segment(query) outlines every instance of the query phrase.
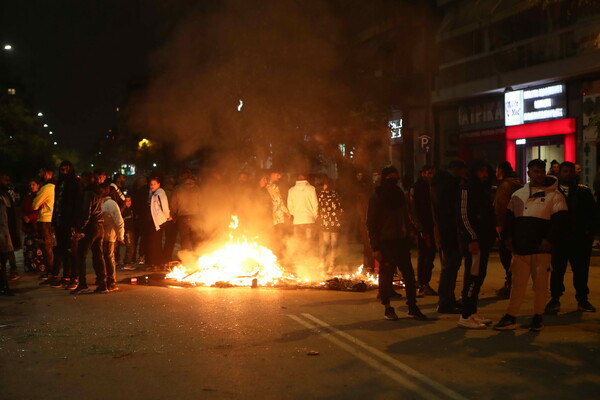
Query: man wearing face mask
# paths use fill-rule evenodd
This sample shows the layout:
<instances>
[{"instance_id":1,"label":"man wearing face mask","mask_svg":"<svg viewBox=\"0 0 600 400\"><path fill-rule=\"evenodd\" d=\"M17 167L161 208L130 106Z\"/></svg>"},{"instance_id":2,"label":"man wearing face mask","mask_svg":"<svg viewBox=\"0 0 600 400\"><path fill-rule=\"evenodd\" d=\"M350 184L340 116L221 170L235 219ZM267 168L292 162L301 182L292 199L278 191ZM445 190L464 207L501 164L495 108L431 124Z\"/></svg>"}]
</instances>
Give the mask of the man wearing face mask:
<instances>
[{"instance_id":1,"label":"man wearing face mask","mask_svg":"<svg viewBox=\"0 0 600 400\"><path fill-rule=\"evenodd\" d=\"M415 278L410 256L410 231L411 227L406 199L403 191L397 186L399 179L399 173L395 167L391 166L383 169L381 175L381 184L370 197L367 215L367 223L368 233L374 257L380 263L379 280L379 289L381 302L385 309L385 319L397 321L398 317L390 303L390 299L393 291L393 278L396 268L400 269L406 286L406 293L408 309L408 315L415 319L422 320L426 319L416 304L416 289Z\"/></svg>"}]
</instances>

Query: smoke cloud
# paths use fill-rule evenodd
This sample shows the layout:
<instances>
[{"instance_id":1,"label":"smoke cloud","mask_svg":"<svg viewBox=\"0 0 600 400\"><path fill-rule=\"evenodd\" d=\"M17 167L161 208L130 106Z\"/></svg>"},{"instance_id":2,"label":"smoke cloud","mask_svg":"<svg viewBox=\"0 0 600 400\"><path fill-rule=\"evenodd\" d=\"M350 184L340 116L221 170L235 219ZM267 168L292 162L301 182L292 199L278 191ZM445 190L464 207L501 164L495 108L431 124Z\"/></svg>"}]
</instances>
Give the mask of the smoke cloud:
<instances>
[{"instance_id":1,"label":"smoke cloud","mask_svg":"<svg viewBox=\"0 0 600 400\"><path fill-rule=\"evenodd\" d=\"M265 0L259 1L227 0L211 11L197 6L174 29L171 36L151 58L151 79L147 88L133 100L130 121L133 128L147 136L172 143L180 157L185 158L202 149L209 148L220 154L245 160L255 154L262 159L271 151L289 163L296 147L307 139L326 145L334 143L346 116L352 108L352 97L339 74L344 61L340 54L345 42L342 26L327 1Z\"/></svg>"}]
</instances>

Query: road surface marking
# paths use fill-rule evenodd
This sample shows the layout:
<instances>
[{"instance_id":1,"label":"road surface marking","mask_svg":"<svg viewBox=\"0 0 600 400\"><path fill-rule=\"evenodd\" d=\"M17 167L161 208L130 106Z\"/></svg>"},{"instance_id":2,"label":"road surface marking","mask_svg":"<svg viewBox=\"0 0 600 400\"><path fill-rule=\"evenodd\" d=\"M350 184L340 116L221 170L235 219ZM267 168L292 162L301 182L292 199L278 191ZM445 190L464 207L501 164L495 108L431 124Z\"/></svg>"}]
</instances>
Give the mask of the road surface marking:
<instances>
[{"instance_id":1,"label":"road surface marking","mask_svg":"<svg viewBox=\"0 0 600 400\"><path fill-rule=\"evenodd\" d=\"M389 355L371 346L355 337L340 330L332 326L308 313L303 313L302 316L327 329L337 335L345 339L369 352L373 355L385 361L410 376L419 380L426 385L453 400L468 400L467 398L461 395L421 373L407 365L401 362Z\"/></svg>"},{"instance_id":2,"label":"road surface marking","mask_svg":"<svg viewBox=\"0 0 600 400\"><path fill-rule=\"evenodd\" d=\"M392 379L404 387L414 392L424 399L429 400L443 400L436 394L432 393L409 379L404 375L387 366L379 360L366 354L359 349L339 339L330 333L320 330L319 327L295 315L290 314L289 317L303 326L316 332L337 346L351 354ZM464 398L460 397L460 400L469 400ZM307 314L302 314L308 319Z\"/></svg>"}]
</instances>

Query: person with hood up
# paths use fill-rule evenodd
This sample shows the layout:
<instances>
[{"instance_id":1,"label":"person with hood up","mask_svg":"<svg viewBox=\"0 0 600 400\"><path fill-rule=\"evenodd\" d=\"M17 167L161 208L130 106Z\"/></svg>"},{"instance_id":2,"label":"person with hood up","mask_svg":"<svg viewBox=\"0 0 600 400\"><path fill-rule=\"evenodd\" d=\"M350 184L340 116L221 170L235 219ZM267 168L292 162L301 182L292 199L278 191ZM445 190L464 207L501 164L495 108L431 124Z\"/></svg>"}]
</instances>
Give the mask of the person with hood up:
<instances>
[{"instance_id":1,"label":"person with hood up","mask_svg":"<svg viewBox=\"0 0 600 400\"><path fill-rule=\"evenodd\" d=\"M381 184L370 197L367 214L367 225L369 237L374 257L380 263L379 274L379 291L381 303L385 308L384 317L389 320L397 320L398 316L390 303L393 292L393 277L397 268L401 271L405 286L409 316L420 321L427 318L420 310L416 301L416 285L414 271L411 263L410 250L411 240L410 236L411 226L406 198L403 191L398 187L399 177L398 171L393 165L382 169L381 175Z\"/></svg>"},{"instance_id":2,"label":"person with hood up","mask_svg":"<svg viewBox=\"0 0 600 400\"><path fill-rule=\"evenodd\" d=\"M462 314L459 319L458 326L463 328L474 329L483 329L493 321L481 317L478 313L477 307L479 292L487 273L487 267L490 250L495 241L496 235L496 224L491 192L493 172L491 166L480 160L476 160L471 164L468 182L461 187L459 204L460 208L459 228L461 232L461 246L464 250L465 256L465 269L462 296Z\"/></svg>"},{"instance_id":3,"label":"person with hood up","mask_svg":"<svg viewBox=\"0 0 600 400\"><path fill-rule=\"evenodd\" d=\"M551 253L553 248L560 241L565 230L567 214L567 206L564 195L558 190L558 180L553 176L546 176L546 163L538 158L528 162L528 169L527 173L530 179L529 183L514 193L509 203L503 227L504 239L508 248L513 250L513 257L511 265L512 277L512 286L509 302L506 313L493 328L497 330L516 330L516 317L523 302L530 275L533 281L534 299L534 315L531 323L530 330L539 332L543 327L543 314L548 294L548 284L551 267Z\"/></svg>"},{"instance_id":4,"label":"person with hood up","mask_svg":"<svg viewBox=\"0 0 600 400\"><path fill-rule=\"evenodd\" d=\"M505 284L495 292L499 297L508 299L510 295L511 283L511 279L512 275L510 271L510 266L512 258L512 252L506 248L505 242L502 239L502 230L504 219L511 196L517 190L523 187L521 180L517 177L511 165L508 161L503 161L497 166L496 175L498 182L494 203L494 207L496 218L496 230L500 239L499 246L499 255L501 263L505 271Z\"/></svg>"}]
</instances>

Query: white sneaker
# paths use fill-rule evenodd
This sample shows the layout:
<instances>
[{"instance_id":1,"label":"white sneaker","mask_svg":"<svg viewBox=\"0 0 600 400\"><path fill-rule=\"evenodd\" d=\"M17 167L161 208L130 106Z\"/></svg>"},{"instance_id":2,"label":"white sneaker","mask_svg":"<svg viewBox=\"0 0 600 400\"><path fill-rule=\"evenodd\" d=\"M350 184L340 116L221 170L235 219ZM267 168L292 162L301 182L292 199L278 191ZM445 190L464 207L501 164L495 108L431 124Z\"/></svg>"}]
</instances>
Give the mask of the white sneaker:
<instances>
[{"instance_id":1,"label":"white sneaker","mask_svg":"<svg viewBox=\"0 0 600 400\"><path fill-rule=\"evenodd\" d=\"M473 315L469 316L471 317L465 319L461 316L457 325L459 327L470 329L485 329L486 327L487 326L479 322L475 319Z\"/></svg>"},{"instance_id":2,"label":"white sneaker","mask_svg":"<svg viewBox=\"0 0 600 400\"><path fill-rule=\"evenodd\" d=\"M473 319L481 324L488 325L492 324L493 321L490 319L484 318L480 316L480 315L476 313L471 316Z\"/></svg>"}]
</instances>

